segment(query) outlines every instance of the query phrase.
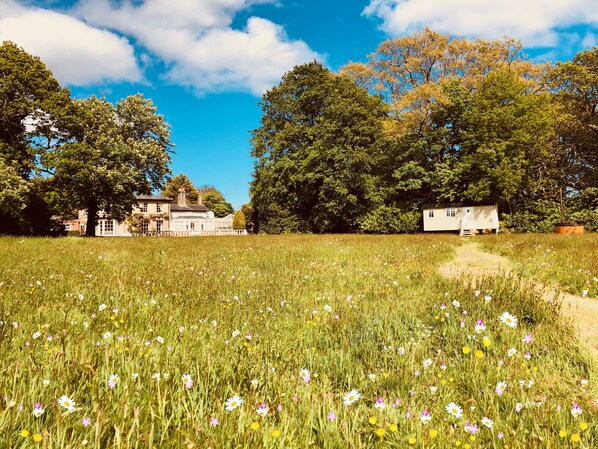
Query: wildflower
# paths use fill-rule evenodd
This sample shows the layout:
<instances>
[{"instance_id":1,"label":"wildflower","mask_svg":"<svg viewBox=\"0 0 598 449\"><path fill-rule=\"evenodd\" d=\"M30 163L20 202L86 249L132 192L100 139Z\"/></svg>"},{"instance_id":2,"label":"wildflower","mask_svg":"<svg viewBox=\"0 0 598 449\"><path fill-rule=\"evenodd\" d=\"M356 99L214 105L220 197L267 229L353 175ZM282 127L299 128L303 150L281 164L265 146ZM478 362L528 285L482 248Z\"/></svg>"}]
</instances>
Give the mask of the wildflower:
<instances>
[{"instance_id":1,"label":"wildflower","mask_svg":"<svg viewBox=\"0 0 598 449\"><path fill-rule=\"evenodd\" d=\"M372 373L368 375L368 378L373 381L376 381L377 377L378 376L374 373Z\"/></svg>"},{"instance_id":2,"label":"wildflower","mask_svg":"<svg viewBox=\"0 0 598 449\"><path fill-rule=\"evenodd\" d=\"M361 398L361 394L356 390L352 390L346 394L345 395L343 399L343 401L344 405L348 405L347 406L352 404Z\"/></svg>"},{"instance_id":3,"label":"wildflower","mask_svg":"<svg viewBox=\"0 0 598 449\"><path fill-rule=\"evenodd\" d=\"M281 431L279 429L275 429L271 431L273 432L271 433L273 437L277 438L281 436Z\"/></svg>"},{"instance_id":4,"label":"wildflower","mask_svg":"<svg viewBox=\"0 0 598 449\"><path fill-rule=\"evenodd\" d=\"M161 344L165 343L164 342L164 338L160 336L158 336L156 337L156 341L157 341Z\"/></svg>"},{"instance_id":5,"label":"wildflower","mask_svg":"<svg viewBox=\"0 0 598 449\"><path fill-rule=\"evenodd\" d=\"M483 358L484 356L484 355L483 351L479 350L476 350L474 353L476 358Z\"/></svg>"},{"instance_id":6,"label":"wildflower","mask_svg":"<svg viewBox=\"0 0 598 449\"><path fill-rule=\"evenodd\" d=\"M495 391L497 395L502 395L506 389L507 387L507 383L504 381L499 381L496 386Z\"/></svg>"},{"instance_id":7,"label":"wildflower","mask_svg":"<svg viewBox=\"0 0 598 449\"><path fill-rule=\"evenodd\" d=\"M526 343L530 343L534 340L533 339L531 334L526 334L522 339L523 342Z\"/></svg>"},{"instance_id":8,"label":"wildflower","mask_svg":"<svg viewBox=\"0 0 598 449\"><path fill-rule=\"evenodd\" d=\"M455 300L451 303L457 308L461 307L460 306L460 302L456 300Z\"/></svg>"},{"instance_id":9,"label":"wildflower","mask_svg":"<svg viewBox=\"0 0 598 449\"><path fill-rule=\"evenodd\" d=\"M104 340L105 339L109 339L112 335L110 331L106 331L103 335Z\"/></svg>"},{"instance_id":10,"label":"wildflower","mask_svg":"<svg viewBox=\"0 0 598 449\"><path fill-rule=\"evenodd\" d=\"M385 433L385 432L384 428L380 427L375 431L375 432L377 436L381 438L384 437Z\"/></svg>"},{"instance_id":11,"label":"wildflower","mask_svg":"<svg viewBox=\"0 0 598 449\"><path fill-rule=\"evenodd\" d=\"M436 437L438 435L438 431L434 429L430 429L428 433L432 438Z\"/></svg>"},{"instance_id":12,"label":"wildflower","mask_svg":"<svg viewBox=\"0 0 598 449\"><path fill-rule=\"evenodd\" d=\"M384 402L384 398L380 397L379 397L373 407L380 411L382 411L386 408L386 404Z\"/></svg>"},{"instance_id":13,"label":"wildflower","mask_svg":"<svg viewBox=\"0 0 598 449\"><path fill-rule=\"evenodd\" d=\"M571 435L571 441L575 443L579 442L580 440L580 435L576 433L575 433Z\"/></svg>"},{"instance_id":14,"label":"wildflower","mask_svg":"<svg viewBox=\"0 0 598 449\"><path fill-rule=\"evenodd\" d=\"M486 296L485 295L484 300L486 304L490 303L491 299L492 301L492 296Z\"/></svg>"},{"instance_id":15,"label":"wildflower","mask_svg":"<svg viewBox=\"0 0 598 449\"><path fill-rule=\"evenodd\" d=\"M582 414L582 410L580 405L578 403L574 403L571 410L571 415L575 418L576 418Z\"/></svg>"},{"instance_id":16,"label":"wildflower","mask_svg":"<svg viewBox=\"0 0 598 449\"><path fill-rule=\"evenodd\" d=\"M259 422L255 421L251 423L251 429L255 430L259 429L260 425Z\"/></svg>"},{"instance_id":17,"label":"wildflower","mask_svg":"<svg viewBox=\"0 0 598 449\"><path fill-rule=\"evenodd\" d=\"M41 336L41 332L40 331L36 331L32 336L33 339L36 339L40 337Z\"/></svg>"},{"instance_id":18,"label":"wildflower","mask_svg":"<svg viewBox=\"0 0 598 449\"><path fill-rule=\"evenodd\" d=\"M507 352L507 356L510 357L514 356L517 352L518 351L514 348L510 348Z\"/></svg>"},{"instance_id":19,"label":"wildflower","mask_svg":"<svg viewBox=\"0 0 598 449\"><path fill-rule=\"evenodd\" d=\"M416 443L416 438L414 437L410 437L408 440L409 444L413 445L414 444Z\"/></svg>"},{"instance_id":20,"label":"wildflower","mask_svg":"<svg viewBox=\"0 0 598 449\"><path fill-rule=\"evenodd\" d=\"M106 304L100 304L98 308L99 311L102 311L106 309L107 308Z\"/></svg>"},{"instance_id":21,"label":"wildflower","mask_svg":"<svg viewBox=\"0 0 598 449\"><path fill-rule=\"evenodd\" d=\"M335 421L337 418L336 412L332 411L327 415L327 419L330 421Z\"/></svg>"},{"instance_id":22,"label":"wildflower","mask_svg":"<svg viewBox=\"0 0 598 449\"><path fill-rule=\"evenodd\" d=\"M268 413L269 409L267 405L264 403L260 403L257 409L257 414L262 417L265 417Z\"/></svg>"},{"instance_id":23,"label":"wildflower","mask_svg":"<svg viewBox=\"0 0 598 449\"><path fill-rule=\"evenodd\" d=\"M581 422L579 426L582 431L586 430L588 428L588 424L585 422Z\"/></svg>"},{"instance_id":24,"label":"wildflower","mask_svg":"<svg viewBox=\"0 0 598 449\"><path fill-rule=\"evenodd\" d=\"M463 353L466 354L470 353L471 351L470 347L468 346L464 346L462 349Z\"/></svg>"},{"instance_id":25,"label":"wildflower","mask_svg":"<svg viewBox=\"0 0 598 449\"><path fill-rule=\"evenodd\" d=\"M35 418L40 417L45 411L41 403L37 403L35 405L34 403L33 414Z\"/></svg>"},{"instance_id":26,"label":"wildflower","mask_svg":"<svg viewBox=\"0 0 598 449\"><path fill-rule=\"evenodd\" d=\"M499 439L503 439L504 437L504 433L502 432L498 432L497 437Z\"/></svg>"},{"instance_id":27,"label":"wildflower","mask_svg":"<svg viewBox=\"0 0 598 449\"><path fill-rule=\"evenodd\" d=\"M304 368L299 371L299 375L302 380L306 383L310 383L309 382L311 378L310 373L307 369Z\"/></svg>"},{"instance_id":28,"label":"wildflower","mask_svg":"<svg viewBox=\"0 0 598 449\"><path fill-rule=\"evenodd\" d=\"M211 417L209 423L210 426L215 427L219 425L219 419L216 417Z\"/></svg>"},{"instance_id":29,"label":"wildflower","mask_svg":"<svg viewBox=\"0 0 598 449\"><path fill-rule=\"evenodd\" d=\"M471 433L473 435L477 434L479 431L479 429L477 425L472 423L466 422L464 426L464 430L467 432Z\"/></svg>"},{"instance_id":30,"label":"wildflower","mask_svg":"<svg viewBox=\"0 0 598 449\"><path fill-rule=\"evenodd\" d=\"M58 400L58 404L66 409L67 409L67 411L71 412L75 410L75 402L67 396L63 394Z\"/></svg>"},{"instance_id":31,"label":"wildflower","mask_svg":"<svg viewBox=\"0 0 598 449\"><path fill-rule=\"evenodd\" d=\"M475 331L477 334L481 334L482 333L486 330L486 326L484 324L482 320L478 320L475 326Z\"/></svg>"},{"instance_id":32,"label":"wildflower","mask_svg":"<svg viewBox=\"0 0 598 449\"><path fill-rule=\"evenodd\" d=\"M396 424L392 424L389 426L389 430L393 432L396 432L398 429L398 425Z\"/></svg>"},{"instance_id":33,"label":"wildflower","mask_svg":"<svg viewBox=\"0 0 598 449\"><path fill-rule=\"evenodd\" d=\"M517 317L514 316L507 312L504 312L499 318L501 322L512 328L518 327L517 326Z\"/></svg>"},{"instance_id":34,"label":"wildflower","mask_svg":"<svg viewBox=\"0 0 598 449\"><path fill-rule=\"evenodd\" d=\"M519 402L518 402L515 407L515 410L518 414L523 409L524 405L523 403Z\"/></svg>"},{"instance_id":35,"label":"wildflower","mask_svg":"<svg viewBox=\"0 0 598 449\"><path fill-rule=\"evenodd\" d=\"M451 402L446 406L445 410L456 418L461 418L463 414L463 410L460 406L453 402Z\"/></svg>"},{"instance_id":36,"label":"wildflower","mask_svg":"<svg viewBox=\"0 0 598 449\"><path fill-rule=\"evenodd\" d=\"M37 443L41 442L43 439L42 435L38 433L37 433L33 435L33 441Z\"/></svg>"},{"instance_id":37,"label":"wildflower","mask_svg":"<svg viewBox=\"0 0 598 449\"><path fill-rule=\"evenodd\" d=\"M423 363L423 367L426 368L427 368L433 364L433 360L428 358L429 359L426 359Z\"/></svg>"},{"instance_id":38,"label":"wildflower","mask_svg":"<svg viewBox=\"0 0 598 449\"><path fill-rule=\"evenodd\" d=\"M91 419L88 417L84 417L82 420L82 425L85 427L87 427L91 425Z\"/></svg>"},{"instance_id":39,"label":"wildflower","mask_svg":"<svg viewBox=\"0 0 598 449\"><path fill-rule=\"evenodd\" d=\"M490 419L486 417L483 417L481 421L481 424L490 429L494 428L493 427L493 421Z\"/></svg>"},{"instance_id":40,"label":"wildflower","mask_svg":"<svg viewBox=\"0 0 598 449\"><path fill-rule=\"evenodd\" d=\"M483 344L485 347L489 347L491 345L491 341L489 337L484 337L482 341L483 341Z\"/></svg>"},{"instance_id":41,"label":"wildflower","mask_svg":"<svg viewBox=\"0 0 598 449\"><path fill-rule=\"evenodd\" d=\"M225 404L225 408L227 411L231 411L243 404L243 399L237 395L236 395L231 398L228 399Z\"/></svg>"},{"instance_id":42,"label":"wildflower","mask_svg":"<svg viewBox=\"0 0 598 449\"><path fill-rule=\"evenodd\" d=\"M563 429L562 428L559 432L559 436L562 438L566 437L567 435L567 431Z\"/></svg>"},{"instance_id":43,"label":"wildflower","mask_svg":"<svg viewBox=\"0 0 598 449\"><path fill-rule=\"evenodd\" d=\"M116 374L111 374L109 377L108 384L109 388L114 388L118 382L119 378L120 377Z\"/></svg>"},{"instance_id":44,"label":"wildflower","mask_svg":"<svg viewBox=\"0 0 598 449\"><path fill-rule=\"evenodd\" d=\"M232 337L233 338L234 338L240 335L240 330L236 329L238 330L233 331L231 335Z\"/></svg>"},{"instance_id":45,"label":"wildflower","mask_svg":"<svg viewBox=\"0 0 598 449\"><path fill-rule=\"evenodd\" d=\"M368 420L368 421L371 425L375 425L377 422L377 417L375 416L371 416Z\"/></svg>"},{"instance_id":46,"label":"wildflower","mask_svg":"<svg viewBox=\"0 0 598 449\"><path fill-rule=\"evenodd\" d=\"M50 380L48 379L43 379L43 381L42 382L44 387L46 387L50 384Z\"/></svg>"},{"instance_id":47,"label":"wildflower","mask_svg":"<svg viewBox=\"0 0 598 449\"><path fill-rule=\"evenodd\" d=\"M190 375L188 374L183 374L181 377L181 379L186 388L189 389L193 386L193 382Z\"/></svg>"},{"instance_id":48,"label":"wildflower","mask_svg":"<svg viewBox=\"0 0 598 449\"><path fill-rule=\"evenodd\" d=\"M422 412L420 419L421 423L423 424L427 424L431 421L432 417L427 409L423 411Z\"/></svg>"},{"instance_id":49,"label":"wildflower","mask_svg":"<svg viewBox=\"0 0 598 449\"><path fill-rule=\"evenodd\" d=\"M250 382L252 387L256 387L259 383L259 380L257 379L252 379Z\"/></svg>"},{"instance_id":50,"label":"wildflower","mask_svg":"<svg viewBox=\"0 0 598 449\"><path fill-rule=\"evenodd\" d=\"M333 309L332 308L330 305L326 304L325 306L324 304L324 310L325 310L330 313L331 313Z\"/></svg>"},{"instance_id":51,"label":"wildflower","mask_svg":"<svg viewBox=\"0 0 598 449\"><path fill-rule=\"evenodd\" d=\"M20 435L23 437L28 437L29 435L29 431L27 429L23 429L22 431L21 429Z\"/></svg>"},{"instance_id":52,"label":"wildflower","mask_svg":"<svg viewBox=\"0 0 598 449\"><path fill-rule=\"evenodd\" d=\"M138 373L132 373L132 379L135 380L138 378Z\"/></svg>"}]
</instances>

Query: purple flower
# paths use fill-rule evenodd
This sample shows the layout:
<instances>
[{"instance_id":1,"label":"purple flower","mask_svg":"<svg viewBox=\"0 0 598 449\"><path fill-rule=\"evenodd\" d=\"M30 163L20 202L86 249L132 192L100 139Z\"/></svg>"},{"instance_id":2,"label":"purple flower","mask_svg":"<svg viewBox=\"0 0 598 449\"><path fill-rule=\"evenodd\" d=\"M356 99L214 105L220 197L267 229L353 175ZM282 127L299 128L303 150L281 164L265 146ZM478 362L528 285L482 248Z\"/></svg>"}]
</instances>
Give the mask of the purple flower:
<instances>
[{"instance_id":1,"label":"purple flower","mask_svg":"<svg viewBox=\"0 0 598 449\"><path fill-rule=\"evenodd\" d=\"M531 334L527 334L523 337L522 341L526 343L530 343L534 340L533 339Z\"/></svg>"},{"instance_id":2,"label":"purple flower","mask_svg":"<svg viewBox=\"0 0 598 449\"><path fill-rule=\"evenodd\" d=\"M219 422L218 418L216 417L212 417L209 422L210 426L214 427L218 426Z\"/></svg>"},{"instance_id":3,"label":"purple flower","mask_svg":"<svg viewBox=\"0 0 598 449\"><path fill-rule=\"evenodd\" d=\"M280 413L281 412L283 408L282 404L279 403L277 407L277 409Z\"/></svg>"},{"instance_id":4,"label":"purple flower","mask_svg":"<svg viewBox=\"0 0 598 449\"><path fill-rule=\"evenodd\" d=\"M89 417L85 417L82 419L82 423L84 427L87 427L91 425L91 419Z\"/></svg>"},{"instance_id":5,"label":"purple flower","mask_svg":"<svg viewBox=\"0 0 598 449\"><path fill-rule=\"evenodd\" d=\"M332 411L327 415L327 419L330 421L335 421L337 418L336 412Z\"/></svg>"},{"instance_id":6,"label":"purple flower","mask_svg":"<svg viewBox=\"0 0 598 449\"><path fill-rule=\"evenodd\" d=\"M465 323L462 319L460 323L460 328L464 328L465 327Z\"/></svg>"},{"instance_id":7,"label":"purple flower","mask_svg":"<svg viewBox=\"0 0 598 449\"><path fill-rule=\"evenodd\" d=\"M297 395L293 395L292 400L296 402L298 399Z\"/></svg>"},{"instance_id":8,"label":"purple flower","mask_svg":"<svg viewBox=\"0 0 598 449\"><path fill-rule=\"evenodd\" d=\"M500 439L504 438L504 434L503 432L499 432L497 435L498 438Z\"/></svg>"}]
</instances>

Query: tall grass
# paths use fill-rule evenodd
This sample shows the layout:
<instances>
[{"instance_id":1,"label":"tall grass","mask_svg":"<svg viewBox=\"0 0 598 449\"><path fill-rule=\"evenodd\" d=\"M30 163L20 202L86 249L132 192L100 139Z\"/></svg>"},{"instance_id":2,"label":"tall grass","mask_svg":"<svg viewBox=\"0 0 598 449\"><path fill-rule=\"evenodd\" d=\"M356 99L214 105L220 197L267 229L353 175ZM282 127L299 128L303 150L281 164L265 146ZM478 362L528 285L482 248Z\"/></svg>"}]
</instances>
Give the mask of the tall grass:
<instances>
[{"instance_id":1,"label":"tall grass","mask_svg":"<svg viewBox=\"0 0 598 449\"><path fill-rule=\"evenodd\" d=\"M431 236L385 237L371 236L254 236L245 238L133 239L0 239L4 261L0 268L0 396L0 448L97 448L261 448L471 447L486 448L571 447L596 448L596 369L567 327L559 323L557 303L542 303L535 291L513 278L486 279L479 292L437 277L436 266L452 257L458 238ZM518 318L518 327L510 328L498 319L505 310ZM463 408L463 416L456 418L444 409L451 401ZM71 413L57 402L64 394L77 403ZM226 401L238 394L244 404L227 412ZM349 391L356 390L361 397L349 405L343 404ZM502 395L494 391L499 380L508 383ZM582 416L572 416L573 403L581 404ZM45 412L36 418L33 413L36 402ZM484 417L494 421L491 429L481 424ZM486 330L476 332L477 321L482 320ZM182 375L189 374L193 385L184 384ZM116 384L109 382L112 374L119 375ZM422 416L432 416L430 423L422 423Z\"/></svg>"}]
</instances>

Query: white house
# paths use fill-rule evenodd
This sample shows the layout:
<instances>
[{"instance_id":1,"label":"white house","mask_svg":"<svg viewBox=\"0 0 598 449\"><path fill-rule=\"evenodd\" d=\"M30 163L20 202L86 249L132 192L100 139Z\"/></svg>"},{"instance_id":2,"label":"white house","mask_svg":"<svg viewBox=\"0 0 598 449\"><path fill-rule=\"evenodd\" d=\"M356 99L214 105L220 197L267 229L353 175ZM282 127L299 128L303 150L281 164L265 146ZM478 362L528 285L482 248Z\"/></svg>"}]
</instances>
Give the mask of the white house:
<instances>
[{"instance_id":1,"label":"white house","mask_svg":"<svg viewBox=\"0 0 598 449\"><path fill-rule=\"evenodd\" d=\"M472 235L476 233L489 232L498 233L499 227L497 204L470 203L462 202L460 203L426 204L422 205L424 230L426 232L458 231L461 236Z\"/></svg>"}]
</instances>

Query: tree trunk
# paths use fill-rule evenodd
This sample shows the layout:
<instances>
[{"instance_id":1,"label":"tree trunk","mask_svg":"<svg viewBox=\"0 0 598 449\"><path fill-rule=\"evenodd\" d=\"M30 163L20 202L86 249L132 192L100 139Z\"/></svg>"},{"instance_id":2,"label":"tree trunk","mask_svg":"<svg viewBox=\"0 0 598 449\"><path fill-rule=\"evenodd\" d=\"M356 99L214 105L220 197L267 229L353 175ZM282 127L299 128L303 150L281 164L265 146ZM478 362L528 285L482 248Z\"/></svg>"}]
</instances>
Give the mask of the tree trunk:
<instances>
[{"instance_id":1,"label":"tree trunk","mask_svg":"<svg viewBox=\"0 0 598 449\"><path fill-rule=\"evenodd\" d=\"M88 202L87 213L87 217L86 230L85 235L88 237L96 237L95 231L96 225L97 220L98 206L96 202L92 200Z\"/></svg>"}]
</instances>

